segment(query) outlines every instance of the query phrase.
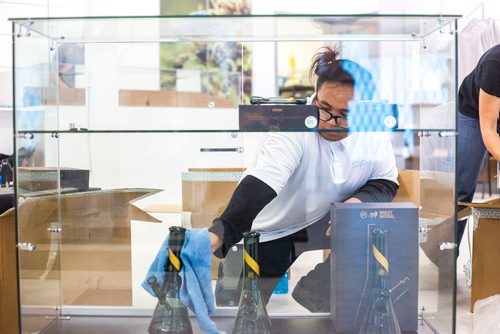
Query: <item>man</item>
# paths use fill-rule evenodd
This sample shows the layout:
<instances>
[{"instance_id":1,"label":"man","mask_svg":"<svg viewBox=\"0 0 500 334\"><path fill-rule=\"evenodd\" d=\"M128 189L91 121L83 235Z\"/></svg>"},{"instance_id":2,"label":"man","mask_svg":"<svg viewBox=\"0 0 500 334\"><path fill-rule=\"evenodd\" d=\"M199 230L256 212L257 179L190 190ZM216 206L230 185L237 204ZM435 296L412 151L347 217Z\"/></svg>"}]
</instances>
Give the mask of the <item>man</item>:
<instances>
[{"instance_id":1,"label":"man","mask_svg":"<svg viewBox=\"0 0 500 334\"><path fill-rule=\"evenodd\" d=\"M394 153L388 135L381 133L349 133L347 119L349 101L370 99L375 90L368 70L351 61L338 59L338 50L326 47L317 53L311 66L311 74L316 76L316 94L311 100L319 109L319 132L289 133L271 133L262 146L256 165L246 171L221 217L216 219L210 229L211 248L219 258L225 256L229 249L242 238L242 233L249 230L260 231L259 261L261 275L261 290L264 301L268 301L276 284L294 261L302 252L318 249L330 249L328 230L330 205L334 202L366 202L391 201L398 188ZM327 311L329 307L329 260L326 260L298 284L293 294L300 303L312 311ZM317 298L305 300L302 296L310 295L315 289Z\"/></svg>"}]
</instances>

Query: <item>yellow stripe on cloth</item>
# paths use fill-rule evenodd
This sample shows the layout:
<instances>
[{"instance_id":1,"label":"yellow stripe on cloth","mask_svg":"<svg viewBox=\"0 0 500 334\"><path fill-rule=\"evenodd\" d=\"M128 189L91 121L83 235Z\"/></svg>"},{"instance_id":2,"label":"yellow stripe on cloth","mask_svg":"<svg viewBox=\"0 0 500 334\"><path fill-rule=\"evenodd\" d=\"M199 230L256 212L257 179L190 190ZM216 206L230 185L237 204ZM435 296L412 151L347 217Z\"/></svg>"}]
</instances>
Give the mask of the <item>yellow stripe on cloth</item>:
<instances>
[{"instance_id":1,"label":"yellow stripe on cloth","mask_svg":"<svg viewBox=\"0 0 500 334\"><path fill-rule=\"evenodd\" d=\"M169 260L176 269L178 271L180 271L181 267L181 263L178 257L174 254L170 248L168 248L168 258Z\"/></svg>"},{"instance_id":2,"label":"yellow stripe on cloth","mask_svg":"<svg viewBox=\"0 0 500 334\"><path fill-rule=\"evenodd\" d=\"M381 252L373 245L373 253L375 258L386 271L387 273L389 270L389 264L387 258L385 258Z\"/></svg>"},{"instance_id":3,"label":"yellow stripe on cloth","mask_svg":"<svg viewBox=\"0 0 500 334\"><path fill-rule=\"evenodd\" d=\"M257 276L260 276L260 268L257 262L249 255L245 249L243 251L243 255L245 263L255 272Z\"/></svg>"}]
</instances>

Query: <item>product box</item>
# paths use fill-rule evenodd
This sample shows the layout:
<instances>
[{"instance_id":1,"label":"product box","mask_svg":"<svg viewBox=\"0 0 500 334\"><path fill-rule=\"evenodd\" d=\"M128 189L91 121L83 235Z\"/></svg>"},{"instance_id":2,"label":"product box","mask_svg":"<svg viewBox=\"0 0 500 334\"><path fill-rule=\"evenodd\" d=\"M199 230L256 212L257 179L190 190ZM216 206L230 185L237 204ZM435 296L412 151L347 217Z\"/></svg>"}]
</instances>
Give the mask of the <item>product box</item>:
<instances>
[{"instance_id":1,"label":"product box","mask_svg":"<svg viewBox=\"0 0 500 334\"><path fill-rule=\"evenodd\" d=\"M369 236L373 230L378 228L385 229L389 232L387 251L387 258L389 265L389 286L391 290L391 296L400 327L403 332L417 332L418 286L418 209L414 204L405 202L397 203L336 203L332 205L331 212L332 232L331 261L331 308L332 320L337 333L356 333L356 322L363 316L368 289L367 285L369 257L372 253L369 241Z\"/></svg>"},{"instance_id":2,"label":"product box","mask_svg":"<svg viewBox=\"0 0 500 334\"><path fill-rule=\"evenodd\" d=\"M32 191L38 191L56 189L58 188L58 176L60 180L60 188L75 188L83 191L89 189L89 170L64 167L59 169L55 167L20 167L18 170L19 185L21 189Z\"/></svg>"},{"instance_id":3,"label":"product box","mask_svg":"<svg viewBox=\"0 0 500 334\"><path fill-rule=\"evenodd\" d=\"M471 302L470 309L473 313L475 302L500 293L500 262L497 257L500 252L500 197L495 199L482 203L458 203L461 205L466 205L472 208L473 226L472 268Z\"/></svg>"}]
</instances>

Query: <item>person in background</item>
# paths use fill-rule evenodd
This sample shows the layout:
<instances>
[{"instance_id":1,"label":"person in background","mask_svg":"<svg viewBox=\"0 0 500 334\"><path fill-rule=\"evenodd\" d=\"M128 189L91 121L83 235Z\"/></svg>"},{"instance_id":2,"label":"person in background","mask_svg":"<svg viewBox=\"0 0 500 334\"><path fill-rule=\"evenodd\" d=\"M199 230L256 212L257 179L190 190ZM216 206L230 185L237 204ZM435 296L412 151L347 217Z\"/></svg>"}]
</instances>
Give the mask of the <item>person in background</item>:
<instances>
[{"instance_id":1,"label":"person in background","mask_svg":"<svg viewBox=\"0 0 500 334\"><path fill-rule=\"evenodd\" d=\"M59 46L58 51L59 74L62 84L66 87L71 88L75 88L75 83L76 69L76 65L85 65L85 45L82 43L64 43Z\"/></svg>"},{"instance_id":2,"label":"person in background","mask_svg":"<svg viewBox=\"0 0 500 334\"><path fill-rule=\"evenodd\" d=\"M500 45L496 45L487 51L480 59L477 65L469 75L465 77L459 89L458 114L457 173L457 201L462 202L471 202L473 199L481 168L488 151L496 160L500 160L500 122L499 118L500 108ZM457 243L459 246L466 226L466 220L458 221ZM463 206L459 206L459 210L463 209Z\"/></svg>"},{"instance_id":3,"label":"person in background","mask_svg":"<svg viewBox=\"0 0 500 334\"><path fill-rule=\"evenodd\" d=\"M330 249L329 226L331 202L384 202L392 200L398 188L395 158L389 137L386 133L349 132L347 119L349 102L372 99L375 88L370 73L357 63L344 59L339 59L338 49L326 47L316 52L309 73L316 78L316 93L308 101L319 108L319 132L284 133L271 133L262 146L255 166L247 170L234 192L226 209L209 229L212 249L216 256L224 257L232 246L241 240L243 231L260 231L259 259L262 297L267 303L277 283L301 253L311 250ZM297 301L311 311L328 312L330 303L330 261L328 257L298 283L292 294Z\"/></svg>"}]
</instances>

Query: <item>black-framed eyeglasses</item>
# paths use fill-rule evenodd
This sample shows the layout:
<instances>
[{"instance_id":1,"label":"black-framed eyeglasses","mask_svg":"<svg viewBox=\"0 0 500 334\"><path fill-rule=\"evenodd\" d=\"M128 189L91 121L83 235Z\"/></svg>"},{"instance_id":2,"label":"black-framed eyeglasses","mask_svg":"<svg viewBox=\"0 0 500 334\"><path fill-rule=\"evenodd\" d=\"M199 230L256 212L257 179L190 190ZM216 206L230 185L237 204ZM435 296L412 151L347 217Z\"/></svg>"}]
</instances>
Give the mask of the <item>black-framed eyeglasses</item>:
<instances>
[{"instance_id":1,"label":"black-framed eyeglasses","mask_svg":"<svg viewBox=\"0 0 500 334\"><path fill-rule=\"evenodd\" d=\"M332 119L334 119L337 126L344 129L348 129L348 125L346 117L338 115L334 115L329 111L325 109L318 107L319 113L319 117L322 121L327 122L331 120Z\"/></svg>"}]
</instances>

